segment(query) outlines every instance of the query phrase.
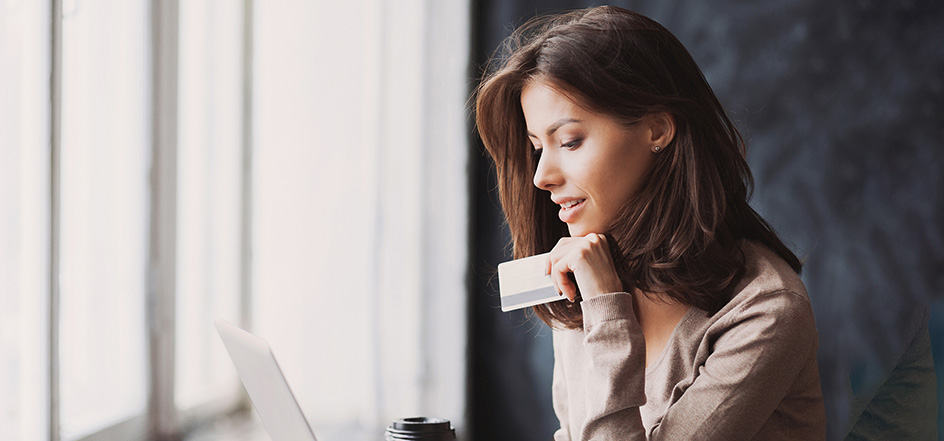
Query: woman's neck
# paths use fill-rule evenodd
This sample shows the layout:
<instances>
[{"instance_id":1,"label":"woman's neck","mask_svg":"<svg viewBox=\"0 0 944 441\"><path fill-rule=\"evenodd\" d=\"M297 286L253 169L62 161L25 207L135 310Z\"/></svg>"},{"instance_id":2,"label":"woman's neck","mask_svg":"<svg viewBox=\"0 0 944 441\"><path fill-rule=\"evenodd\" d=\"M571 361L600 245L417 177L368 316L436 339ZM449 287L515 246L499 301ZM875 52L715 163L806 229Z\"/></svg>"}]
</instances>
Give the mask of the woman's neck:
<instances>
[{"instance_id":1,"label":"woman's neck","mask_svg":"<svg viewBox=\"0 0 944 441\"><path fill-rule=\"evenodd\" d=\"M633 296L635 312L646 342L646 366L648 367L651 361L656 361L663 351L676 326L690 309L690 305L684 304L667 297L655 295L645 295L638 293Z\"/></svg>"}]
</instances>

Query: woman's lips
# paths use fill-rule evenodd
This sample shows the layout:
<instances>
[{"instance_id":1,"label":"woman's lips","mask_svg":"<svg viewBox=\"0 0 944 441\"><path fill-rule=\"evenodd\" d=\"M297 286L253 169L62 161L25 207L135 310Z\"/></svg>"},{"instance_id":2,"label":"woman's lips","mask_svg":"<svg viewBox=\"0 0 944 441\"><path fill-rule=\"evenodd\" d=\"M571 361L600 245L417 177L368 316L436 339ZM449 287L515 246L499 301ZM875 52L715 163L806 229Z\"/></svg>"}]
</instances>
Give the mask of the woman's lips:
<instances>
[{"instance_id":1,"label":"woman's lips","mask_svg":"<svg viewBox=\"0 0 944 441\"><path fill-rule=\"evenodd\" d=\"M583 207L586 199L575 199L564 202L560 204L561 208L559 212L559 217L561 221L568 223L574 219L578 215L580 211Z\"/></svg>"}]
</instances>

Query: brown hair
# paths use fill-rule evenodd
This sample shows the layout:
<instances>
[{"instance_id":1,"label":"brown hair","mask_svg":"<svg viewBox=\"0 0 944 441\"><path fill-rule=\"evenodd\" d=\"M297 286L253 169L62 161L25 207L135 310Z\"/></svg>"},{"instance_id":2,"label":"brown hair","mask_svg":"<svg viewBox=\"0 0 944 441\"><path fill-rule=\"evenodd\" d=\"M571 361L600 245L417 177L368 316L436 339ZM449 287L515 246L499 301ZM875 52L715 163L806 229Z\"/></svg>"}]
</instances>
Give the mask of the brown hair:
<instances>
[{"instance_id":1,"label":"brown hair","mask_svg":"<svg viewBox=\"0 0 944 441\"><path fill-rule=\"evenodd\" d=\"M605 6L533 19L514 32L504 43L505 57L492 59L497 68L486 74L476 93L476 121L479 134L497 169L500 198L512 236L515 259L550 251L561 237L568 235L566 225L557 218L557 208L546 194L532 184L537 163L528 138L520 100L521 91L528 82L540 79L551 83L582 106L630 125L650 113L667 112L676 122L676 137L656 158L640 190L625 205L609 231L609 241L618 273L626 292L656 293L714 313L730 300L736 282L744 272L745 262L740 243L743 239L758 241L770 248L799 272L802 264L747 202L754 182L745 159L744 142L689 53L667 29L645 16L617 7ZM536 315L551 326L582 328L582 313L579 302L555 302L534 307Z\"/></svg>"}]
</instances>

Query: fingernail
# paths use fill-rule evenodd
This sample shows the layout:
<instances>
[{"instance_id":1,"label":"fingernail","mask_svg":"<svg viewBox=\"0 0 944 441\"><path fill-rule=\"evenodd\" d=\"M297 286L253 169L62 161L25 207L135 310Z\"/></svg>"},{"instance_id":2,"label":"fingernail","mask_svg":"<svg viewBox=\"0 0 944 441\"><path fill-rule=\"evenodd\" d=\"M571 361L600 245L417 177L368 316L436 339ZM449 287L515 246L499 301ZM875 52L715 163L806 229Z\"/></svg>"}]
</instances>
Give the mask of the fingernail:
<instances>
[{"instance_id":1,"label":"fingernail","mask_svg":"<svg viewBox=\"0 0 944 441\"><path fill-rule=\"evenodd\" d=\"M559 296L563 296L563 294L560 290L559 292Z\"/></svg>"}]
</instances>

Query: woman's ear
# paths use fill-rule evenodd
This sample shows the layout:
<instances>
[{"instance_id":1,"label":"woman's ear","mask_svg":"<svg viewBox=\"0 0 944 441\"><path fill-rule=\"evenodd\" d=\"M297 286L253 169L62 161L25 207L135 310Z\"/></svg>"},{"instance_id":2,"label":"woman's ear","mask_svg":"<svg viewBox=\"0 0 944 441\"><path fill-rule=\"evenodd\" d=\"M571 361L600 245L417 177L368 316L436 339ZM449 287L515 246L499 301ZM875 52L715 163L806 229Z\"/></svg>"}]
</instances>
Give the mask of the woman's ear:
<instances>
[{"instance_id":1,"label":"woman's ear","mask_svg":"<svg viewBox=\"0 0 944 441\"><path fill-rule=\"evenodd\" d=\"M646 116L646 121L649 131L649 140L651 144L650 148L653 152L658 153L665 149L671 143L674 138L676 127L674 118L669 112L660 112L656 113L652 113Z\"/></svg>"}]
</instances>

